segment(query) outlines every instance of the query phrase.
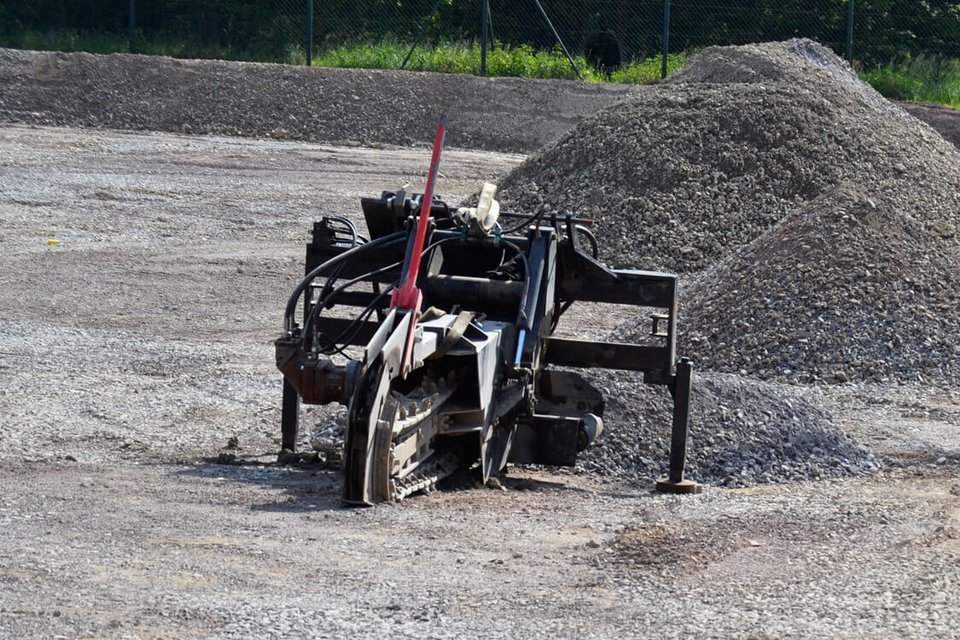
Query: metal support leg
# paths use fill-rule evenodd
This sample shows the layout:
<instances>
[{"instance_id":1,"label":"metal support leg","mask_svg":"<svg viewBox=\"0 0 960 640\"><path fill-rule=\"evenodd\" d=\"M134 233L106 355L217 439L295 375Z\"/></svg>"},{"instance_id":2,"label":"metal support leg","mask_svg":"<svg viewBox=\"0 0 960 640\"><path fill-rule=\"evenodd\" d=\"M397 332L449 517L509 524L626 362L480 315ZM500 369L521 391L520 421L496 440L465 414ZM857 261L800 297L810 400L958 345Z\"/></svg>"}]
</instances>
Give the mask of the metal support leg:
<instances>
[{"instance_id":1,"label":"metal support leg","mask_svg":"<svg viewBox=\"0 0 960 640\"><path fill-rule=\"evenodd\" d=\"M294 387L284 378L283 385L283 392L281 410L281 447L292 452L296 452L298 434L300 402L300 398Z\"/></svg>"},{"instance_id":2,"label":"metal support leg","mask_svg":"<svg viewBox=\"0 0 960 640\"><path fill-rule=\"evenodd\" d=\"M659 492L681 494L702 492L702 486L692 481L684 479L684 473L689 420L689 402L692 383L692 363L686 358L681 358L677 366L675 383L671 389L674 402L674 406L670 455L669 478L661 479L656 483L656 488Z\"/></svg>"},{"instance_id":3,"label":"metal support leg","mask_svg":"<svg viewBox=\"0 0 960 640\"><path fill-rule=\"evenodd\" d=\"M136 0L129 0L129 52L133 54L138 53L136 27L137 23L136 12Z\"/></svg>"},{"instance_id":4,"label":"metal support leg","mask_svg":"<svg viewBox=\"0 0 960 640\"><path fill-rule=\"evenodd\" d=\"M670 0L664 0L663 17L663 28L661 46L661 79L667 78L668 66L669 40L670 32Z\"/></svg>"}]
</instances>

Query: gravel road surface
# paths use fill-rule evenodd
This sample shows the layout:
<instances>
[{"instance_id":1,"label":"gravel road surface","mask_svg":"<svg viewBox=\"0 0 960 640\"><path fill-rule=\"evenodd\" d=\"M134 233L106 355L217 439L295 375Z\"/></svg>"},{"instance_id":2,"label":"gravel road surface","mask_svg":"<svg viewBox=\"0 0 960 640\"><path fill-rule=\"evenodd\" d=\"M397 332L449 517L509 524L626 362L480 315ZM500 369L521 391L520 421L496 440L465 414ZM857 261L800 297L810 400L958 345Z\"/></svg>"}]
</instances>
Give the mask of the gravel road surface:
<instances>
[{"instance_id":1,"label":"gravel road surface","mask_svg":"<svg viewBox=\"0 0 960 640\"><path fill-rule=\"evenodd\" d=\"M0 526L0 638L594 637L858 637L955 637L960 596L960 398L913 384L824 387L819 401L855 443L897 464L869 476L742 488L709 487L702 496L670 497L651 493L651 477L630 483L593 475L512 469L501 490L483 488L440 492L370 509L342 509L337 502L338 476L330 470L275 465L279 388L271 347L287 292L301 271L302 247L313 218L326 212L357 216L357 197L425 178L426 152L334 147L295 142L9 126L0 128ZM452 200L516 166L519 156L455 150L446 157L441 192ZM235 435L242 466L211 463Z\"/></svg>"}]
</instances>

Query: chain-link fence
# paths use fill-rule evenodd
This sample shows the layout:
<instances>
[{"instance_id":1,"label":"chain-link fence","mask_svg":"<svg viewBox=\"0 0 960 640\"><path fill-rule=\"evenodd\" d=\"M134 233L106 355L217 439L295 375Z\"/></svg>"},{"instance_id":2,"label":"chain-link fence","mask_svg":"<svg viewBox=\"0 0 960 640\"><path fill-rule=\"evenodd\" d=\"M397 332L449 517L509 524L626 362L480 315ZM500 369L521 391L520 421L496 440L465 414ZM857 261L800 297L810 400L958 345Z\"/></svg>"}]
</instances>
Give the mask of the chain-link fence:
<instances>
[{"instance_id":1,"label":"chain-link fence","mask_svg":"<svg viewBox=\"0 0 960 640\"><path fill-rule=\"evenodd\" d=\"M307 43L306 37L307 9L305 0L252 0L244 2L224 0L0 0L0 45L17 45L68 50L89 50L97 52L120 50L188 57L286 61L301 58Z\"/></svg>"},{"instance_id":2,"label":"chain-link fence","mask_svg":"<svg viewBox=\"0 0 960 640\"><path fill-rule=\"evenodd\" d=\"M291 56L306 47L305 25L307 21L307 12L304 0L271 0L267 2L238 2L230 0L111 0L116 4L121 5L130 19L128 25L131 49L148 51L173 46L172 54L239 59L257 59L275 61L292 61Z\"/></svg>"},{"instance_id":3,"label":"chain-link fence","mask_svg":"<svg viewBox=\"0 0 960 640\"><path fill-rule=\"evenodd\" d=\"M347 43L388 41L410 45L422 38L424 45L439 41L481 41L485 32L490 46L527 44L539 49L553 49L560 41L574 54L587 54L594 62L604 55L621 62L673 52L689 51L715 44L736 44L799 37L812 38L865 63L885 62L909 55L926 54L960 57L960 2L943 0L647 0L247 0L86 0L80 3L57 0L2 0L0 7L0 42L10 42L10 34L19 30L55 30L102 34L127 40L129 49L147 53L300 62L309 61L311 53Z\"/></svg>"}]
</instances>

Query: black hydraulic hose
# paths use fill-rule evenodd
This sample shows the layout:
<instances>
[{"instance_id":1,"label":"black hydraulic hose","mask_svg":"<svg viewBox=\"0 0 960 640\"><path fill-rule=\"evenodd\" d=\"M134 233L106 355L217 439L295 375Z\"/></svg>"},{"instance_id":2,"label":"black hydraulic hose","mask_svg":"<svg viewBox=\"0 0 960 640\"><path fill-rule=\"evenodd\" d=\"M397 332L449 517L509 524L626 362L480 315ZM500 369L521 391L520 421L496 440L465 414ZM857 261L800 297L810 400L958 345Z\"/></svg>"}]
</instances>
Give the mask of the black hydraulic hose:
<instances>
[{"instance_id":1,"label":"black hydraulic hose","mask_svg":"<svg viewBox=\"0 0 960 640\"><path fill-rule=\"evenodd\" d=\"M540 208L537 213L532 214L515 226L507 229L502 232L502 235L511 235L530 225L535 223L541 219L545 213L545 209Z\"/></svg>"},{"instance_id":2,"label":"black hydraulic hose","mask_svg":"<svg viewBox=\"0 0 960 640\"><path fill-rule=\"evenodd\" d=\"M322 348L321 352L329 356L342 354L349 345L352 340L362 328L363 323L368 319L376 309L381 299L382 299L392 292L396 285L393 284L388 287L371 302L341 333L341 334L332 340L328 340L329 347Z\"/></svg>"},{"instance_id":3,"label":"black hydraulic hose","mask_svg":"<svg viewBox=\"0 0 960 640\"><path fill-rule=\"evenodd\" d=\"M404 261L399 261L370 272L357 276L320 298L313 306L304 324L304 328L301 338L301 344L305 344L309 329L316 321L317 316L321 313L326 301L341 293L351 286L402 265ZM370 306L363 310L360 315L355 321L369 317L374 309L375 303L382 299L384 295L397 286L395 282L373 300ZM460 241L460 238L444 238L425 247L421 253L421 258L437 246L453 241ZM335 346L343 337L354 323L330 343Z\"/></svg>"},{"instance_id":4,"label":"black hydraulic hose","mask_svg":"<svg viewBox=\"0 0 960 640\"><path fill-rule=\"evenodd\" d=\"M525 317L525 309L530 291L530 272L529 261L527 257L517 245L511 242L505 240L501 240L501 244L511 249L520 257L524 267L524 287L520 305L520 315Z\"/></svg>"},{"instance_id":5,"label":"black hydraulic hose","mask_svg":"<svg viewBox=\"0 0 960 640\"><path fill-rule=\"evenodd\" d=\"M350 248L353 248L360 244L360 237L356 225L348 218L341 216L328 216L326 219L331 222L336 222L345 226L351 237L351 244ZM340 277L340 275L345 267L345 263L341 263L333 274L329 276L319 297L323 298L329 295L331 289ZM365 238L364 243L369 242Z\"/></svg>"},{"instance_id":6,"label":"black hydraulic hose","mask_svg":"<svg viewBox=\"0 0 960 640\"><path fill-rule=\"evenodd\" d=\"M351 279L347 281L342 285L331 291L330 294L320 299L315 306L320 306L324 305L327 299L335 296L343 292L348 288L353 285L386 272L392 269L402 266L403 261L401 260L364 274Z\"/></svg>"},{"instance_id":7,"label":"black hydraulic hose","mask_svg":"<svg viewBox=\"0 0 960 640\"><path fill-rule=\"evenodd\" d=\"M328 298L343 292L349 287L372 277L386 272L403 264L403 260L391 264L353 278L342 285L333 290L327 295L318 300L317 306ZM460 238L444 238L425 247L421 253L421 259L429 251L444 243L456 240L460 240Z\"/></svg>"},{"instance_id":8,"label":"black hydraulic hose","mask_svg":"<svg viewBox=\"0 0 960 640\"><path fill-rule=\"evenodd\" d=\"M356 224L351 220L343 216L327 216L326 219L330 221L336 221L346 226L352 237L352 246L355 246L359 244L360 236Z\"/></svg>"},{"instance_id":9,"label":"black hydraulic hose","mask_svg":"<svg viewBox=\"0 0 960 640\"><path fill-rule=\"evenodd\" d=\"M403 261L401 260L376 270L363 274L352 279L321 297L312 307L309 314L305 320L303 333L301 337L301 344L305 343L306 337L310 328L316 321L317 316L322 312L322 308L326 305L328 299L334 298L351 286L397 267L402 266ZM391 284L388 290L396 286ZM383 296L379 296L375 299L379 300Z\"/></svg>"},{"instance_id":10,"label":"black hydraulic hose","mask_svg":"<svg viewBox=\"0 0 960 640\"><path fill-rule=\"evenodd\" d=\"M408 231L399 231L389 235L373 240L365 244L360 244L328 260L308 273L295 288L289 299L285 309L284 322L284 331L293 331L293 319L299 299L311 282L324 271L353 257L364 251L372 250L376 248L386 246L406 240Z\"/></svg>"},{"instance_id":11,"label":"black hydraulic hose","mask_svg":"<svg viewBox=\"0 0 960 640\"><path fill-rule=\"evenodd\" d=\"M347 263L341 263L336 268L331 275L329 275L318 297L318 300L322 300L328 297L336 283L340 278L345 268Z\"/></svg>"}]
</instances>

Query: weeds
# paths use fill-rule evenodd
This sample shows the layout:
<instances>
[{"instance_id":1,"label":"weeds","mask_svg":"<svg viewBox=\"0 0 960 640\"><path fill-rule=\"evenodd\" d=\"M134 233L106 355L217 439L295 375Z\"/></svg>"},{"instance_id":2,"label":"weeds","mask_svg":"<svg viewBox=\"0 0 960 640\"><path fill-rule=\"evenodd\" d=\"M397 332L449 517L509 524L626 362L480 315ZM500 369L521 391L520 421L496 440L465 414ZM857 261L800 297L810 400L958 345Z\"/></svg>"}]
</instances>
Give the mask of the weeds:
<instances>
[{"instance_id":1,"label":"weeds","mask_svg":"<svg viewBox=\"0 0 960 640\"><path fill-rule=\"evenodd\" d=\"M576 75L560 48L542 51L525 44L514 46L499 44L487 51L487 75L491 76L554 79L577 79ZM410 44L387 41L376 44L350 44L328 49L314 58L314 64L318 66L356 68L399 69L409 51ZM445 42L429 47L418 47L412 54L406 66L408 70L479 75L481 61L480 44L465 42ZM655 82L660 79L661 62L659 56L631 63L611 74L610 82L641 84ZM600 82L608 80L604 75L590 65L583 56L575 56L574 60L585 81ZM677 54L668 57L668 71L672 72L683 66L687 54Z\"/></svg>"},{"instance_id":2,"label":"weeds","mask_svg":"<svg viewBox=\"0 0 960 640\"><path fill-rule=\"evenodd\" d=\"M860 76L886 97L899 100L939 103L960 109L960 59L932 56L917 56L898 63L861 71Z\"/></svg>"},{"instance_id":3,"label":"weeds","mask_svg":"<svg viewBox=\"0 0 960 640\"><path fill-rule=\"evenodd\" d=\"M657 82L661 79L662 59L659 55L634 62L614 72L609 80L616 83L631 84L647 84ZM669 54L667 58L667 75L672 74L682 68L692 52L684 52L677 54Z\"/></svg>"},{"instance_id":4,"label":"weeds","mask_svg":"<svg viewBox=\"0 0 960 640\"><path fill-rule=\"evenodd\" d=\"M499 44L487 51L487 75L495 76L564 79L577 79L576 74L561 50L538 51L529 45L508 46ZM347 44L323 52L313 59L316 66L355 68L399 69L411 48L407 43L386 41L375 45L365 44ZM406 66L407 70L468 74L478 74L481 66L481 52L479 44L467 42L447 42L431 47L421 46L414 50ZM582 55L573 59L586 80L597 82L601 79L600 74L588 65Z\"/></svg>"}]
</instances>

